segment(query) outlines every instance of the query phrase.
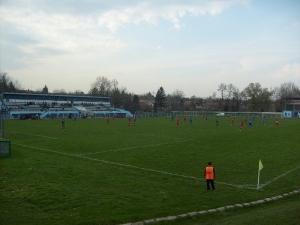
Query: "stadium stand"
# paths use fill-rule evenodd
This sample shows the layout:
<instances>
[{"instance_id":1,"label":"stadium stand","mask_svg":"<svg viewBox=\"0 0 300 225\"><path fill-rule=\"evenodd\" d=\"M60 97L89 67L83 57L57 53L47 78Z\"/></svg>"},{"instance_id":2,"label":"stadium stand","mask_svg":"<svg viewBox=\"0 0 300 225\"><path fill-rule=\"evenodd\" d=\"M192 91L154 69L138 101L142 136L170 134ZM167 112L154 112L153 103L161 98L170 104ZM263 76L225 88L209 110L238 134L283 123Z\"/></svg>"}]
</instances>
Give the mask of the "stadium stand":
<instances>
[{"instance_id":1,"label":"stadium stand","mask_svg":"<svg viewBox=\"0 0 300 225\"><path fill-rule=\"evenodd\" d=\"M50 119L59 118L73 118L74 116L84 118L92 117L91 118L99 117L114 116L115 118L128 117L132 116L131 112L121 109L115 108L111 106L109 97L84 96L72 95L41 94L31 93L15 93L3 92L3 101L2 108L5 112L5 118L18 119L35 119L52 118Z\"/></svg>"}]
</instances>

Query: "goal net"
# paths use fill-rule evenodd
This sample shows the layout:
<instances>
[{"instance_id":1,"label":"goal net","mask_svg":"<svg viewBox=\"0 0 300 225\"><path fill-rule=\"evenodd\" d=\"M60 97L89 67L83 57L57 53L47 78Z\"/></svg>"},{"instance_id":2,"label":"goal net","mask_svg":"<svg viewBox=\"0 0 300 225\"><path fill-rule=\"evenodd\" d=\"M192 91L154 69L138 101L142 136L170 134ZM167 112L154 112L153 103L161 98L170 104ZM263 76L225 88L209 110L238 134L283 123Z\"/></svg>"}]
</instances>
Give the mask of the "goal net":
<instances>
[{"instance_id":1,"label":"goal net","mask_svg":"<svg viewBox=\"0 0 300 225\"><path fill-rule=\"evenodd\" d=\"M276 118L282 118L283 117L283 113L281 112L262 112L262 117L264 117L269 118L267 117Z\"/></svg>"}]
</instances>

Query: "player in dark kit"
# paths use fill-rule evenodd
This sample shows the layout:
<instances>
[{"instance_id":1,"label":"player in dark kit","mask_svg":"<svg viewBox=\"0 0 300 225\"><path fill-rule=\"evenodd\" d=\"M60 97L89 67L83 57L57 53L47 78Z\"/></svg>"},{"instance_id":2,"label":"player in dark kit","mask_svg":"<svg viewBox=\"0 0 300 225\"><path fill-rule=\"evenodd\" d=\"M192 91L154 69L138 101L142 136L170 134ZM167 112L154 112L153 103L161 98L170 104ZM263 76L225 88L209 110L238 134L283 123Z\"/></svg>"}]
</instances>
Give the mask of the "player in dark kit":
<instances>
[{"instance_id":1,"label":"player in dark kit","mask_svg":"<svg viewBox=\"0 0 300 225\"><path fill-rule=\"evenodd\" d=\"M63 118L61 123L62 127L62 131L63 129L65 132L65 127L66 123L64 119Z\"/></svg>"},{"instance_id":2,"label":"player in dark kit","mask_svg":"<svg viewBox=\"0 0 300 225\"><path fill-rule=\"evenodd\" d=\"M252 127L252 120L250 118L248 125L250 127Z\"/></svg>"}]
</instances>

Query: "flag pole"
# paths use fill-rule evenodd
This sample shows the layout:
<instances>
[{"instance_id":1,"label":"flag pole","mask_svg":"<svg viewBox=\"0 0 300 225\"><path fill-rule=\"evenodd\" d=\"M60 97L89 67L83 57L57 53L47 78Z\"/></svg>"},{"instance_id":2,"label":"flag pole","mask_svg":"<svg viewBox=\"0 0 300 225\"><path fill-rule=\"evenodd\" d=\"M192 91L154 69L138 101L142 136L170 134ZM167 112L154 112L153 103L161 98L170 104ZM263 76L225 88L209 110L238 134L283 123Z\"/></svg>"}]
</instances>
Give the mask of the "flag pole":
<instances>
[{"instance_id":1,"label":"flag pole","mask_svg":"<svg viewBox=\"0 0 300 225\"><path fill-rule=\"evenodd\" d=\"M258 179L257 190L259 190L259 184L260 174L260 170L258 170Z\"/></svg>"},{"instance_id":2,"label":"flag pole","mask_svg":"<svg viewBox=\"0 0 300 225\"><path fill-rule=\"evenodd\" d=\"M261 161L262 160L259 160L259 164L258 173L258 179L257 190L259 190L259 183L260 175L260 171L263 167L263 165Z\"/></svg>"}]
</instances>

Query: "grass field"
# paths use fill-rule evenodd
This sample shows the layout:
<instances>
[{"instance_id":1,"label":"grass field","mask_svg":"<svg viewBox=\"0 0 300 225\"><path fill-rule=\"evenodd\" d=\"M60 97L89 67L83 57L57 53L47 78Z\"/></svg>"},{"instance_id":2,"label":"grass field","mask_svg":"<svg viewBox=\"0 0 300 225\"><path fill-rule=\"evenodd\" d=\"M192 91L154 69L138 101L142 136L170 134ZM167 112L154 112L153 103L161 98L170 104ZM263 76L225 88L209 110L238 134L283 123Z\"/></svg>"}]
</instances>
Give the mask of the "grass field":
<instances>
[{"instance_id":1,"label":"grass field","mask_svg":"<svg viewBox=\"0 0 300 225\"><path fill-rule=\"evenodd\" d=\"M32 120L28 121L12 120L5 121L5 138L12 141L11 157L1 158L0 182L1 198L0 218L2 224L120 224L215 208L227 205L248 202L289 192L300 188L300 162L299 135L300 119L280 119L280 126L275 128L275 119L268 118L265 126L258 117L251 128L245 125L242 131L238 132L238 125L242 118L236 118L236 126L230 126L231 118L225 117L219 119L219 126L215 126L215 118L211 117L206 121L202 121L200 117L195 117L192 126L181 119L179 127L175 128L175 122L168 117L161 118L138 118L137 124L128 126L126 119L116 119L109 124L103 119L90 119L66 120L66 131L61 131L61 120ZM216 192L207 192L203 172L208 161L212 161L216 171ZM260 177L261 189L256 191L259 158L261 159L264 167L261 171Z\"/></svg>"}]
</instances>

